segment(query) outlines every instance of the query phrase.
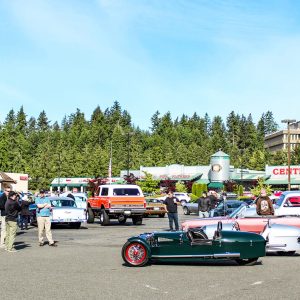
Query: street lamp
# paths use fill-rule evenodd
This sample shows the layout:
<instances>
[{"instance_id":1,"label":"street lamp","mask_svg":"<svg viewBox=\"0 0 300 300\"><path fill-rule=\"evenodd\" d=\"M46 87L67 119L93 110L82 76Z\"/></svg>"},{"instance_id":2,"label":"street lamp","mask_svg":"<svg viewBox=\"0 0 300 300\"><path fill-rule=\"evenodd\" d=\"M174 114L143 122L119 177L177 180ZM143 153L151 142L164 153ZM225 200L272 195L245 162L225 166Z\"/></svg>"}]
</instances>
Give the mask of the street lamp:
<instances>
[{"instance_id":1,"label":"street lamp","mask_svg":"<svg viewBox=\"0 0 300 300\"><path fill-rule=\"evenodd\" d=\"M288 135L288 190L291 190L291 186L290 173L290 162L291 158L290 143L290 125L291 123L295 123L297 121L294 119L285 119L280 122L285 123L287 123Z\"/></svg>"}]
</instances>

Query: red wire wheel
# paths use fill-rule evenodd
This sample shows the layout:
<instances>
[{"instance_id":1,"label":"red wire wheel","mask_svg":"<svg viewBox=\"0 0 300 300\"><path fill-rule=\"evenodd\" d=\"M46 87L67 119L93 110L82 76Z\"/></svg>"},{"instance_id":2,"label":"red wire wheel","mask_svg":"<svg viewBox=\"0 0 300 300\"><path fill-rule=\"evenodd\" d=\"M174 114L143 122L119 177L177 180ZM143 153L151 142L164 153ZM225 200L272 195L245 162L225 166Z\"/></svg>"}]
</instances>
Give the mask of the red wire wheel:
<instances>
[{"instance_id":1,"label":"red wire wheel","mask_svg":"<svg viewBox=\"0 0 300 300\"><path fill-rule=\"evenodd\" d=\"M141 243L137 242L127 242L123 247L122 252L122 256L124 260L128 265L136 267L145 265L148 261L149 260L147 250L145 246Z\"/></svg>"}]
</instances>

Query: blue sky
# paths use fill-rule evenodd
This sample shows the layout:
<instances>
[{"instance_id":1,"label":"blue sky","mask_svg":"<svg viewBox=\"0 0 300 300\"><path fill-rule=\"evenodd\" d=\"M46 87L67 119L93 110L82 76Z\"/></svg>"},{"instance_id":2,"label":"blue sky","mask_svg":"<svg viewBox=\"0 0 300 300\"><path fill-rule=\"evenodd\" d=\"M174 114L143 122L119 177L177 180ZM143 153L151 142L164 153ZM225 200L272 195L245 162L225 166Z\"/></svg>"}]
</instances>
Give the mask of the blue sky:
<instances>
[{"instance_id":1,"label":"blue sky","mask_svg":"<svg viewBox=\"0 0 300 300\"><path fill-rule=\"evenodd\" d=\"M262 113L271 110L279 124L281 119L292 118L299 120L300 100L300 1L281 0L131 0L0 0L0 120L3 121L11 107L17 111L22 104L28 116L37 116L44 109L51 121L61 121L64 115L69 115L79 108L88 119L98 104L104 110L116 100L131 114L133 123L143 129L148 129L151 117L157 110L163 114L170 110L173 118L186 114L190 116L196 111L201 117L207 112L210 116L221 115L224 119L232 110L240 114L252 114L256 122Z\"/></svg>"}]
</instances>

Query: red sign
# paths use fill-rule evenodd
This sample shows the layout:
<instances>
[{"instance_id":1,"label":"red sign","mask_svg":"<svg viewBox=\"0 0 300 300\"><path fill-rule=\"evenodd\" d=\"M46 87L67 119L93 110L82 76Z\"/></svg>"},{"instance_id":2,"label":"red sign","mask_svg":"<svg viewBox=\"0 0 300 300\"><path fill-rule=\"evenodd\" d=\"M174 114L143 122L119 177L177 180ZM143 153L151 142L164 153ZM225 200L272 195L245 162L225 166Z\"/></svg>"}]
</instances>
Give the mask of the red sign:
<instances>
[{"instance_id":1,"label":"red sign","mask_svg":"<svg viewBox=\"0 0 300 300\"><path fill-rule=\"evenodd\" d=\"M27 181L28 180L28 176L24 175L22 176L20 176L20 180Z\"/></svg>"},{"instance_id":2,"label":"red sign","mask_svg":"<svg viewBox=\"0 0 300 300\"><path fill-rule=\"evenodd\" d=\"M288 173L288 168L286 167L281 167L283 168L277 167L279 168L274 168L272 172L274 176L275 175L288 175L289 171ZM300 175L300 167L290 167L290 174L293 175Z\"/></svg>"}]
</instances>

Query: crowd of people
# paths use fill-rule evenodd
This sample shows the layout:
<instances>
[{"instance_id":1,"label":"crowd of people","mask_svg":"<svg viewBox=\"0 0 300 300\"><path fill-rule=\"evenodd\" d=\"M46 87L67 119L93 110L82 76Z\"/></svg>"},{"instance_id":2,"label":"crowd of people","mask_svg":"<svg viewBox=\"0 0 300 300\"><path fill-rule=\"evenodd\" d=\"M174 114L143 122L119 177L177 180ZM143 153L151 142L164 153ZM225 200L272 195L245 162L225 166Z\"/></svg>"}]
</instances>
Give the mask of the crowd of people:
<instances>
[{"instance_id":1,"label":"crowd of people","mask_svg":"<svg viewBox=\"0 0 300 300\"><path fill-rule=\"evenodd\" d=\"M31 201L29 201L28 196L17 193L9 187L5 187L4 191L0 197L0 221L1 219L0 247L8 252L13 253L18 251L14 247L15 238L17 233L18 225L21 230L27 230L30 223L30 218L32 215L29 208ZM38 236L39 246L44 246L44 231L48 240L49 246L56 247L57 243L53 240L51 230L51 222L50 218L51 212L51 205L49 198L45 197L45 191L41 190L39 195L35 198L36 210L36 216L38 228Z\"/></svg>"}]
</instances>

